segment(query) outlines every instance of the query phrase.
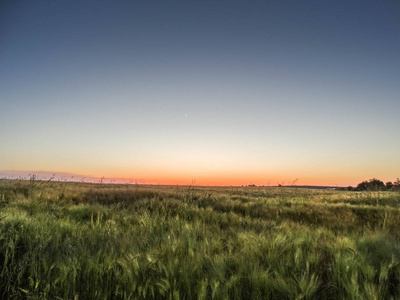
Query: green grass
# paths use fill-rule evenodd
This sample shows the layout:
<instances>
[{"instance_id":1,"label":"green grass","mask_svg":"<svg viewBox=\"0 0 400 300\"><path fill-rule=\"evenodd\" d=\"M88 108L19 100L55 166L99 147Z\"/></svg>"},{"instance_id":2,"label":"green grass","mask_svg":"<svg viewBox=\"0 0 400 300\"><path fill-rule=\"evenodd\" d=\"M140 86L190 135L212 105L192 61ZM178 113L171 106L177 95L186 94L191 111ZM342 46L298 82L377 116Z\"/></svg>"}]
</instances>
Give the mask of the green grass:
<instances>
[{"instance_id":1,"label":"green grass","mask_svg":"<svg viewBox=\"0 0 400 300\"><path fill-rule=\"evenodd\" d=\"M0 298L5 299L400 299L400 192L357 192L270 188L234 188L115 185L29 181L0 180Z\"/></svg>"}]
</instances>

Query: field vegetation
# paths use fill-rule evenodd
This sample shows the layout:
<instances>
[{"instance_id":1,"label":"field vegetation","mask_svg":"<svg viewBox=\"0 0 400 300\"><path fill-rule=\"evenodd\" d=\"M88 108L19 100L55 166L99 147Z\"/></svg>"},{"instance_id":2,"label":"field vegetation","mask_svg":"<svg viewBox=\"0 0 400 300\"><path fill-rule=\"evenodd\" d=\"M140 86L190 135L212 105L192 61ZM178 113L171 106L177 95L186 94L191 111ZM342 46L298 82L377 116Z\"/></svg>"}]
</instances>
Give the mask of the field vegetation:
<instances>
[{"instance_id":1,"label":"field vegetation","mask_svg":"<svg viewBox=\"0 0 400 300\"><path fill-rule=\"evenodd\" d=\"M263 187L202 187L122 185L13 180L2 179L0 183L0 298L5 299L400 299L400 191L345 191Z\"/></svg>"}]
</instances>

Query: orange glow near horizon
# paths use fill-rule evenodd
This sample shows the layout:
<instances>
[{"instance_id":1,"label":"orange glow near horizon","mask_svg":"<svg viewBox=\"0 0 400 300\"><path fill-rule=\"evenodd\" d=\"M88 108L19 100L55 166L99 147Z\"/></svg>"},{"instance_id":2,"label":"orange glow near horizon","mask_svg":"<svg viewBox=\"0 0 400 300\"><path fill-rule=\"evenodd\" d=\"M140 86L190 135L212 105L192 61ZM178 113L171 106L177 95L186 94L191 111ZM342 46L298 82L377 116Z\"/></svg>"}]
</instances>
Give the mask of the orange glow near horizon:
<instances>
[{"instance_id":1,"label":"orange glow near horizon","mask_svg":"<svg viewBox=\"0 0 400 300\"><path fill-rule=\"evenodd\" d=\"M76 171L71 169L63 172L51 171L30 171L18 170L2 172L2 176L11 177L13 174L15 179L19 176L27 178L28 173L37 175L39 179L51 178L54 173L56 180L95 182L114 183L146 184L157 185L179 185L186 186L190 185L201 186L245 186L249 185L264 186L289 186L293 185L300 186L339 186L337 187L355 186L361 182L372 178L376 178L384 182L395 181L398 176L386 177L373 170L369 172L358 173L349 171L345 176L340 176L340 172L313 172L307 169L303 173L294 171L292 176L290 172L263 172L239 171L219 172L216 170L213 172L191 172L190 174L183 172L160 170L153 169L145 171L144 169L136 171L139 176L133 176L126 171L118 170L114 170L114 172L86 172L83 170Z\"/></svg>"},{"instance_id":2,"label":"orange glow near horizon","mask_svg":"<svg viewBox=\"0 0 400 300\"><path fill-rule=\"evenodd\" d=\"M321 180L305 181L296 180L297 178L289 180L279 179L271 178L273 179L267 180L252 178L212 178L214 177L206 178L195 178L191 179L183 178L172 178L153 177L141 179L131 178L127 179L121 178L116 181L144 184L159 185L180 185L185 186L189 185L204 186L245 186L253 184L257 186L276 186L280 185L287 186L295 185L300 186L356 186L360 182L367 178L357 181L334 180L332 185L332 181Z\"/></svg>"},{"instance_id":3,"label":"orange glow near horizon","mask_svg":"<svg viewBox=\"0 0 400 300\"><path fill-rule=\"evenodd\" d=\"M107 178L120 181L147 184L176 185L217 186L238 186L254 184L258 186L296 185L300 186L304 185L317 186L355 186L362 181L375 177L383 181L394 181L397 177L393 176L389 177L378 170L373 169L368 171L362 169L357 172L350 168L328 168L328 166L306 167L302 168L298 166L293 168L285 167L275 170L265 171L253 167L235 166L226 171L220 170L223 168L205 169L195 168L193 163L192 169L178 168L172 168L170 165L163 168L152 167L146 168L147 167L136 168L135 172L131 172L124 168L109 168L110 172L103 173L101 172L92 173L92 177L100 178L104 176ZM86 174L91 173L81 170L80 174Z\"/></svg>"},{"instance_id":4,"label":"orange glow near horizon","mask_svg":"<svg viewBox=\"0 0 400 300\"><path fill-rule=\"evenodd\" d=\"M222 186L244 186L253 184L259 186L295 185L300 186L355 186L362 181L377 177L384 182L394 181L398 178L396 164L389 168L380 168L379 163L366 165L347 162L340 164L331 164L323 161L313 162L290 159L286 161L277 158L272 162L268 161L244 159L240 160L232 158L232 164L227 157L222 161L210 155L205 157L183 158L170 157L166 159L153 156L153 160L125 160L121 157L107 161L105 155L101 163L96 164L89 159L81 159L76 163L71 163L66 160L55 160L46 159L46 164L38 164L39 159L29 159L29 168L8 169L18 172L27 171L32 174L42 170L48 171L41 173L56 174L60 178L74 175L75 179L85 177L87 181L97 182L104 177L106 184L110 182L171 185Z\"/></svg>"},{"instance_id":5,"label":"orange glow near horizon","mask_svg":"<svg viewBox=\"0 0 400 300\"><path fill-rule=\"evenodd\" d=\"M189 176L165 174L165 175L160 174L151 176L151 175L144 177L135 177L129 176L118 179L121 181L138 183L143 184L166 185L185 185L208 186L244 186L254 184L258 186L276 186L280 184L282 185L313 186L355 186L360 182L369 178L358 177L361 179L355 179L347 177L343 178L335 177L334 176L322 178L318 176L291 177L279 176L269 176L262 174L255 175L243 173L244 174L224 174L195 176L189 177Z\"/></svg>"}]
</instances>

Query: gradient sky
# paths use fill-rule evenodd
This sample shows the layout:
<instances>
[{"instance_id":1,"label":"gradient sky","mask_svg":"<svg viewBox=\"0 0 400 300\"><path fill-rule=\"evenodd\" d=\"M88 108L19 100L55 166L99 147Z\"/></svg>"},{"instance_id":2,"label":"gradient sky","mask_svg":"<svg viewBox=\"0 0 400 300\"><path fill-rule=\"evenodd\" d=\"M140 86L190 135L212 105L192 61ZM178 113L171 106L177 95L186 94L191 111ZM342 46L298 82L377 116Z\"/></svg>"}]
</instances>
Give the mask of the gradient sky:
<instances>
[{"instance_id":1,"label":"gradient sky","mask_svg":"<svg viewBox=\"0 0 400 300\"><path fill-rule=\"evenodd\" d=\"M298 178L297 184L342 185L355 185L363 180L375 177L384 181L395 180L400 173L400 2L393 1L78 1L3 1L0 5L0 172L31 171L60 172L110 178L128 178L145 183L190 184L195 180L197 185L288 184Z\"/></svg>"}]
</instances>

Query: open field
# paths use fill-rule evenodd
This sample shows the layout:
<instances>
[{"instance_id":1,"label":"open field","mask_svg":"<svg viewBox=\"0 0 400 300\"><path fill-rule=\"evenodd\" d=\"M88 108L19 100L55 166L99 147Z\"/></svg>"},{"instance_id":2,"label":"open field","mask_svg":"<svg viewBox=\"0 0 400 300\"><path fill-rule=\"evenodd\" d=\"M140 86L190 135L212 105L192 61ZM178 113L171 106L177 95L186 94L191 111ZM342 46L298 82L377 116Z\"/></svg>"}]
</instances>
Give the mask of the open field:
<instances>
[{"instance_id":1,"label":"open field","mask_svg":"<svg viewBox=\"0 0 400 300\"><path fill-rule=\"evenodd\" d=\"M400 299L400 192L357 192L257 187L230 188L85 184L77 183L0 180L0 299L211 299Z\"/></svg>"}]
</instances>

